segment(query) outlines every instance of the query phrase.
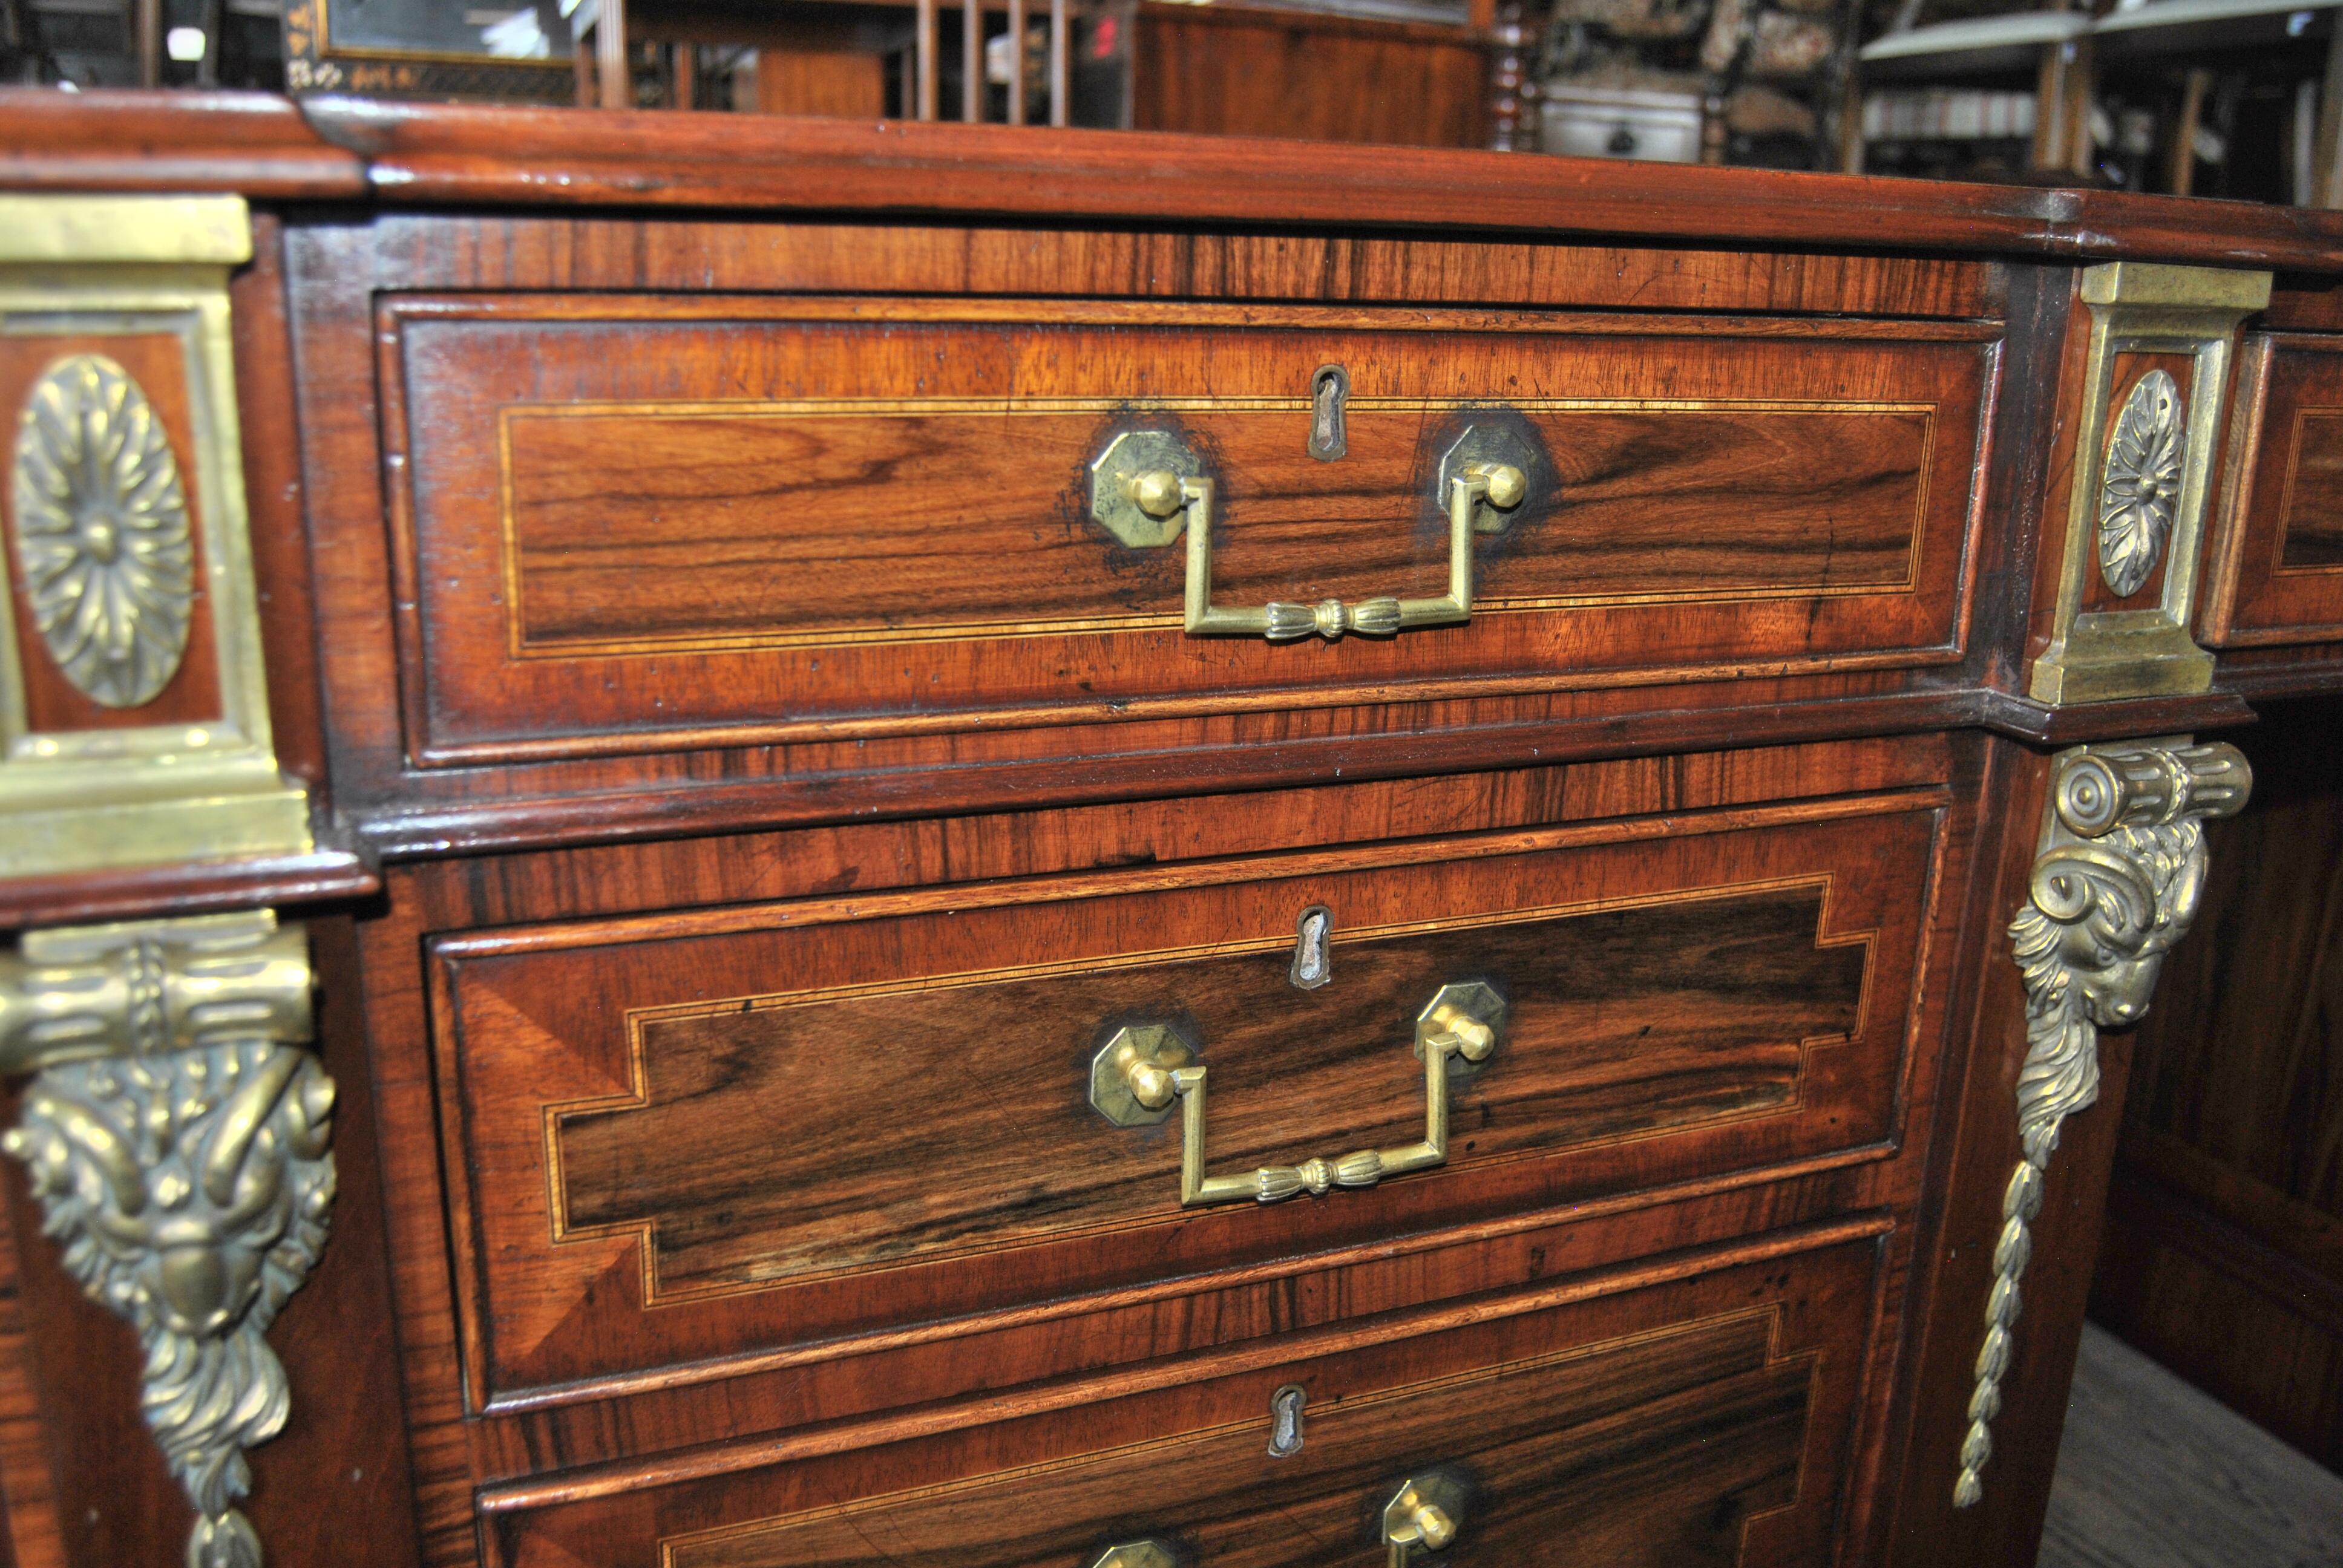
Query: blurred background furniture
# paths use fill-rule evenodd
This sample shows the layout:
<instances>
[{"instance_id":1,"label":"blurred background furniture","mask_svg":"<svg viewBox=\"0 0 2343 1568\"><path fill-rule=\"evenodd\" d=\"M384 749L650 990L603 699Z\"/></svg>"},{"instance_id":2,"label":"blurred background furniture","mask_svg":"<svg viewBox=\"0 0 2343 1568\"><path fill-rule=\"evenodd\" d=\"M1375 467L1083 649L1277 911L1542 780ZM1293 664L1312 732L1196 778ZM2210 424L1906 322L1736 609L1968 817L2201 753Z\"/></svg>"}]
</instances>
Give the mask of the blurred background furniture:
<instances>
[{"instance_id":1,"label":"blurred background furniture","mask_svg":"<svg viewBox=\"0 0 2343 1568\"><path fill-rule=\"evenodd\" d=\"M1543 150L1574 155L1814 167L1835 133L1858 19L1855 0L1556 0L1546 27L1537 74Z\"/></svg>"},{"instance_id":2,"label":"blurred background furniture","mask_svg":"<svg viewBox=\"0 0 2343 1568\"><path fill-rule=\"evenodd\" d=\"M583 0L572 20L585 45L576 55L578 103L590 107L726 107L855 118L938 118L948 108L963 121L1071 124L1068 53L1071 34L1067 0L973 0L940 10L935 0L890 0L775 6L704 0Z\"/></svg>"},{"instance_id":3,"label":"blurred background furniture","mask_svg":"<svg viewBox=\"0 0 2343 1568\"><path fill-rule=\"evenodd\" d=\"M2085 9L2048 9L1896 26L1864 46L1859 60L1865 95L1860 135L1844 148L1847 170L2058 183L2089 183L2174 194L2210 194L2322 206L2343 203L2343 158L2338 158L2337 0L2151 0L2096 14Z\"/></svg>"},{"instance_id":4,"label":"blurred background furniture","mask_svg":"<svg viewBox=\"0 0 2343 1568\"><path fill-rule=\"evenodd\" d=\"M2044 7L1996 0L493 0L484 7L452 0L0 0L0 80L77 85L220 85L378 95L1180 131L1324 141L1534 150L1572 156L1821 168L1987 181L2080 185L2321 206L2343 202L2338 0L2077 0Z\"/></svg>"}]
</instances>

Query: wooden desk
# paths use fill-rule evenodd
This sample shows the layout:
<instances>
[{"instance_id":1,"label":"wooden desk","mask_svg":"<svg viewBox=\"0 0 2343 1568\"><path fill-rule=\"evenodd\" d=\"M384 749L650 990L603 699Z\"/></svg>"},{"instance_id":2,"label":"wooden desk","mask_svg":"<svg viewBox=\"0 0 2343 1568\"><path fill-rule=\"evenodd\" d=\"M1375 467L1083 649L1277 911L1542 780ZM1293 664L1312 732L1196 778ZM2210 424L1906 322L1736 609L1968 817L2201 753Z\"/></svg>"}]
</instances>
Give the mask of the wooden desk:
<instances>
[{"instance_id":1,"label":"wooden desk","mask_svg":"<svg viewBox=\"0 0 2343 1568\"><path fill-rule=\"evenodd\" d=\"M2022 1563L2038 1531L2111 1162L2126 1055L2097 1037L2138 1017L2195 909L2202 822L2237 811L2248 781L2218 732L2267 699L2343 687L2343 594L2299 476L2331 467L2323 407L2343 219L2180 201L1220 138L246 99L0 96L0 373L12 413L7 915L26 932L0 980L0 1060L18 1084L0 1322L0 1492L20 1568L178 1562L192 1520L211 1562L409 1565L1413 1563Z\"/></svg>"}]
</instances>

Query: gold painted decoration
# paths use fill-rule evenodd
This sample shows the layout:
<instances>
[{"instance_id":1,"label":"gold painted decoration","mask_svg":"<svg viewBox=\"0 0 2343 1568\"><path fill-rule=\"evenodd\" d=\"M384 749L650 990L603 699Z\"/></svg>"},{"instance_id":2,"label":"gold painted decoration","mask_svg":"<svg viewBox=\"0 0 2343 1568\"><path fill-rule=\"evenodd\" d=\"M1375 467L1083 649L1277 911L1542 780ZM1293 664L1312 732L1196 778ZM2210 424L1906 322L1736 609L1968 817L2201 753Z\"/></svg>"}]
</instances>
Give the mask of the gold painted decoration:
<instances>
[{"instance_id":1,"label":"gold painted decoration","mask_svg":"<svg viewBox=\"0 0 2343 1568\"><path fill-rule=\"evenodd\" d=\"M236 1503L252 1486L245 1451L281 1432L290 1411L290 1388L264 1332L319 1259L337 1185L330 1138L335 1087L304 1044L310 1032L310 973L304 933L260 912L27 933L17 954L0 956L0 1071L33 1071L19 1124L0 1143L22 1162L68 1273L136 1331L143 1360L141 1407L166 1460L198 1513L185 1558L189 1568L261 1568L261 1544Z\"/></svg>"},{"instance_id":2,"label":"gold painted decoration","mask_svg":"<svg viewBox=\"0 0 2343 1568\"><path fill-rule=\"evenodd\" d=\"M1981 1346L1954 1494L1955 1508L1970 1507L1982 1499L1982 1470L1992 1452L1990 1424L2001 1408L2000 1386L2012 1361L2021 1278L2035 1242L2030 1229L2040 1211L2048 1165L2065 1120L2096 1103L2099 1091L2098 1030L2135 1025L2146 1013L2166 955L2190 929L2201 898L2206 869L2202 821L2237 813L2248 797L2252 778L2243 757L2232 746L2140 743L2081 749L2060 757L2026 902L2008 929L2026 993L2027 1049L2016 1090L2022 1153L2006 1185Z\"/></svg>"},{"instance_id":3,"label":"gold painted decoration","mask_svg":"<svg viewBox=\"0 0 2343 1568\"><path fill-rule=\"evenodd\" d=\"M13 480L16 558L41 639L73 686L110 709L135 709L153 700L177 672L186 648L195 593L195 556L186 494L167 434L146 393L123 365L105 356L85 353L58 361L36 381L19 418Z\"/></svg>"},{"instance_id":4,"label":"gold painted decoration","mask_svg":"<svg viewBox=\"0 0 2343 1568\"><path fill-rule=\"evenodd\" d=\"M2117 417L2107 455L2097 523L2097 555L2102 576L2109 589L2121 598L2134 595L2148 582L2171 532L2178 498L2185 447L2182 403L2177 385L2168 373L2157 368L2139 378Z\"/></svg>"}]
</instances>

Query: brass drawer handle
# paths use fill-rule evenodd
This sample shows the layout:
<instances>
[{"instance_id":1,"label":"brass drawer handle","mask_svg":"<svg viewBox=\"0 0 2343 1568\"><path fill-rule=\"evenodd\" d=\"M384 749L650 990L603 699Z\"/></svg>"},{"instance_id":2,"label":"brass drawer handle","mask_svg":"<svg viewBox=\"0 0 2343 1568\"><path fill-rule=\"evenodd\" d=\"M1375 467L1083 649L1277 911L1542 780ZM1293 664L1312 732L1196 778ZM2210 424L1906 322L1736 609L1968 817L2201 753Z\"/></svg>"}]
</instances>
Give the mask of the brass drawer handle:
<instances>
[{"instance_id":1,"label":"brass drawer handle","mask_svg":"<svg viewBox=\"0 0 2343 1568\"><path fill-rule=\"evenodd\" d=\"M1175 1098L1182 1103L1181 1203L1188 1207L1244 1200L1266 1203L1306 1191L1320 1196L1335 1187L1367 1187L1391 1176L1443 1165L1447 1158L1450 1058L1473 1065L1489 1059L1502 1036L1505 1003L1490 986L1477 981L1443 985L1417 1016L1415 1049L1425 1069L1425 1132L1423 1141L1396 1148L1361 1150L1332 1160L1312 1158L1294 1165L1264 1167L1238 1175L1206 1175L1206 1069L1177 1028L1167 1023L1142 1023L1120 1028L1092 1060L1091 1100L1095 1109L1118 1126L1147 1125L1164 1121Z\"/></svg>"},{"instance_id":2,"label":"brass drawer handle","mask_svg":"<svg viewBox=\"0 0 2343 1568\"><path fill-rule=\"evenodd\" d=\"M1333 641L1349 632L1383 638L1411 628L1463 623L1470 619L1474 590L1473 544L1483 508L1500 515L1520 507L1529 484L1523 467L1491 459L1459 462L1448 477L1449 585L1443 598L1412 598L1385 596L1351 602L1331 598L1312 605L1277 600L1258 608L1233 608L1212 603L1212 527L1216 481L1189 470L1196 465L1185 447L1166 433L1142 430L1118 437L1092 466L1092 512L1126 543L1143 546L1166 544L1184 528L1187 538L1184 628L1190 635L1258 635L1277 643L1316 635Z\"/></svg>"},{"instance_id":3,"label":"brass drawer handle","mask_svg":"<svg viewBox=\"0 0 2343 1568\"><path fill-rule=\"evenodd\" d=\"M1463 1513L1463 1489L1451 1477L1435 1473L1406 1481L1386 1504L1383 1514L1383 1535L1388 1553L1388 1568L1406 1568L1417 1553L1434 1553L1444 1549L1455 1539Z\"/></svg>"},{"instance_id":4,"label":"brass drawer handle","mask_svg":"<svg viewBox=\"0 0 2343 1568\"><path fill-rule=\"evenodd\" d=\"M1382 1527L1388 1568L1408 1568L1419 1554L1441 1552L1456 1539L1463 1513L1463 1488L1448 1475L1433 1473L1405 1481L1383 1509ZM1152 1536L1108 1547L1091 1564L1091 1568L1178 1568L1179 1555L1166 1541Z\"/></svg>"},{"instance_id":5,"label":"brass drawer handle","mask_svg":"<svg viewBox=\"0 0 2343 1568\"><path fill-rule=\"evenodd\" d=\"M1159 1540L1148 1538L1109 1547L1091 1564L1091 1568L1177 1568L1178 1557L1168 1545Z\"/></svg>"}]
</instances>

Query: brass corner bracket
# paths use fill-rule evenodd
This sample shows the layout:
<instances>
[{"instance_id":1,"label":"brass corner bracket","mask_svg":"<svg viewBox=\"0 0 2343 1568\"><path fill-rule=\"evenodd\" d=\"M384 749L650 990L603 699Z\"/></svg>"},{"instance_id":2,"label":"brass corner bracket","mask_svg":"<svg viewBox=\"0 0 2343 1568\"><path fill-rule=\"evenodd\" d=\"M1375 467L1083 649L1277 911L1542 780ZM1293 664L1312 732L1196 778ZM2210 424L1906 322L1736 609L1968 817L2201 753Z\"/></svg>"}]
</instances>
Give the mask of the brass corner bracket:
<instances>
[{"instance_id":1,"label":"brass corner bracket","mask_svg":"<svg viewBox=\"0 0 2343 1568\"><path fill-rule=\"evenodd\" d=\"M0 1142L25 1167L65 1266L92 1298L131 1323L144 1356L142 1410L166 1461L198 1512L186 1557L190 1568L260 1568L260 1542L236 1504L252 1484L244 1452L280 1432L290 1412L288 1382L263 1333L319 1259L337 1180L329 1140L335 1087L309 1051L312 980L305 931L265 911L28 932L15 953L0 954L0 1071L32 1074L19 1122Z\"/></svg>"},{"instance_id":2,"label":"brass corner bracket","mask_svg":"<svg viewBox=\"0 0 2343 1568\"><path fill-rule=\"evenodd\" d=\"M2165 956L2188 932L2201 899L2207 862L2201 823L2239 812L2251 790L2251 773L2241 753L2227 744L2191 745L2184 739L2078 748L2057 757L2027 899L2008 930L2026 997L2026 1050L2016 1090L2022 1152L2006 1189L1991 1287L1953 1502L1957 1509L1978 1502L2019 1311L2019 1282L2034 1246L2030 1227L2042 1207L2044 1181L2064 1121L2095 1103L2099 1089L2098 1030L2135 1025L2147 1011Z\"/></svg>"},{"instance_id":3,"label":"brass corner bracket","mask_svg":"<svg viewBox=\"0 0 2343 1568\"><path fill-rule=\"evenodd\" d=\"M2190 629L2197 598L2203 530L2236 331L2247 315L2268 307L2271 274L2121 261L2092 267L2083 273L2080 296L2091 317L2050 642L2033 665L2027 690L2036 700L2057 704L2202 692L2212 685L2213 657L2195 643ZM2186 392L2165 367L2146 368L2117 405L2118 361L2149 356L2187 361ZM2095 578L2118 601L2148 588L2160 566L2163 584L2152 605L2087 608Z\"/></svg>"},{"instance_id":4,"label":"brass corner bracket","mask_svg":"<svg viewBox=\"0 0 2343 1568\"><path fill-rule=\"evenodd\" d=\"M227 287L230 269L252 257L248 213L240 196L0 196L0 357L26 365L24 402L0 410L0 500L12 518L12 545L0 558L0 878L307 852L313 846L306 790L280 774L273 747L241 459ZM120 715L103 723L60 716L59 701ZM12 581L32 624L18 628Z\"/></svg>"}]
</instances>

